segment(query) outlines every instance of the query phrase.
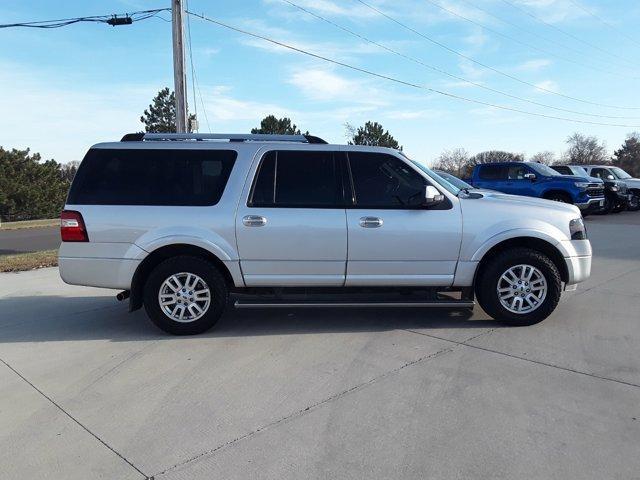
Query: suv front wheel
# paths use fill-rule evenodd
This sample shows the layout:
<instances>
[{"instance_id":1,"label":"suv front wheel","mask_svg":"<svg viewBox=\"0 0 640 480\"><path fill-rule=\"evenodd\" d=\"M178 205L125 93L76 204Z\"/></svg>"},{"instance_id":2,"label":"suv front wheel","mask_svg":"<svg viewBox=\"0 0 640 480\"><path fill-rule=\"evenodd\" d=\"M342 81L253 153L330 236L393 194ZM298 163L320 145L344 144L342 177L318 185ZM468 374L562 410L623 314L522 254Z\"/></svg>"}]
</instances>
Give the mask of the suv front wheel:
<instances>
[{"instance_id":1,"label":"suv front wheel","mask_svg":"<svg viewBox=\"0 0 640 480\"><path fill-rule=\"evenodd\" d=\"M514 325L530 325L540 322L550 315L558 304L561 293L561 278L557 267L549 257L538 251L525 248L515 248L500 253L488 261L479 274L475 287L477 299L485 312L495 319Z\"/></svg>"},{"instance_id":2,"label":"suv front wheel","mask_svg":"<svg viewBox=\"0 0 640 480\"><path fill-rule=\"evenodd\" d=\"M202 258L190 256L177 256L164 261L153 269L144 286L144 304L146 312L154 324L166 332L175 335L191 335L205 332L215 325L225 309L228 297L228 289L224 278L215 265Z\"/></svg>"}]
</instances>

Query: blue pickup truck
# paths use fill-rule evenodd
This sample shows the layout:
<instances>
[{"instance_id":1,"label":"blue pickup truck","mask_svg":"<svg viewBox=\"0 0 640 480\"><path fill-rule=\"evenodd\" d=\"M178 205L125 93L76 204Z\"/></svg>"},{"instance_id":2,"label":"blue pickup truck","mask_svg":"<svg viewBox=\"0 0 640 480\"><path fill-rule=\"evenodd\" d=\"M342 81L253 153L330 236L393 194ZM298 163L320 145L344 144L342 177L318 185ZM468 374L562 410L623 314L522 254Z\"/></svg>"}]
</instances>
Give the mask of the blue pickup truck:
<instances>
[{"instance_id":1,"label":"blue pickup truck","mask_svg":"<svg viewBox=\"0 0 640 480\"><path fill-rule=\"evenodd\" d=\"M475 187L495 190L509 194L528 196L553 200L576 205L586 214L602 209L605 201L603 181L595 179L591 180L579 176L561 175L556 171L542 164L531 162L497 162L475 165L470 183Z\"/></svg>"}]
</instances>

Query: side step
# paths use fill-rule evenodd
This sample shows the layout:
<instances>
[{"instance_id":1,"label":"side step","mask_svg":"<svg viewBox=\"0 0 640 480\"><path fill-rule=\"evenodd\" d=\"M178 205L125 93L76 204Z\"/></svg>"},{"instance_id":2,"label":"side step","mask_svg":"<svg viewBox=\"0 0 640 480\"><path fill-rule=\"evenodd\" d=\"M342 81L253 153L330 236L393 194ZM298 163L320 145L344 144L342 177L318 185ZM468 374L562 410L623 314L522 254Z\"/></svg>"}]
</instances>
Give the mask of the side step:
<instances>
[{"instance_id":1,"label":"side step","mask_svg":"<svg viewBox=\"0 0 640 480\"><path fill-rule=\"evenodd\" d=\"M317 301L265 299L240 299L235 301L234 308L316 308L339 307L357 307L361 308L396 307L447 308L471 308L475 306L475 301L465 300L455 300L451 301L447 300L419 301L371 301L367 302L329 301Z\"/></svg>"}]
</instances>

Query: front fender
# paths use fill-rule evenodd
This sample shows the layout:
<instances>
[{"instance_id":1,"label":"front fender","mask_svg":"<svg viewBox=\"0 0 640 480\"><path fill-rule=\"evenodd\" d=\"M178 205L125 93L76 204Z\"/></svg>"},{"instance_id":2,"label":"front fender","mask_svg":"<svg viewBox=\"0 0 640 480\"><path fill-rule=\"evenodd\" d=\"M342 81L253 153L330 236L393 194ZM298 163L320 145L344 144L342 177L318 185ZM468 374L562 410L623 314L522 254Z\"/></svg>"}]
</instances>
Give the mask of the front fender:
<instances>
[{"instance_id":1,"label":"front fender","mask_svg":"<svg viewBox=\"0 0 640 480\"><path fill-rule=\"evenodd\" d=\"M566 236L559 230L549 226L549 230L557 230L557 232L552 232L532 229L528 228L516 228L504 231L489 238L481 244L474 247L473 253L470 256L469 261L475 262L479 262L489 250L501 242L515 238L519 238L526 237L540 239L556 247L563 257L571 256L571 253L560 239Z\"/></svg>"}]
</instances>

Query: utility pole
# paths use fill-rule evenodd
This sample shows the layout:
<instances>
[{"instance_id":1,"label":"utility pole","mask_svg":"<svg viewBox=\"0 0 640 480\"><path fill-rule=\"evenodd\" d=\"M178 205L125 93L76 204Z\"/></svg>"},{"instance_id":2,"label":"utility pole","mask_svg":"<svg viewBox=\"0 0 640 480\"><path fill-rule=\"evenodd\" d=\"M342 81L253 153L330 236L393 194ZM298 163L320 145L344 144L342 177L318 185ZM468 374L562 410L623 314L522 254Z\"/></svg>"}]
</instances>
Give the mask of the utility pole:
<instances>
[{"instance_id":1,"label":"utility pole","mask_svg":"<svg viewBox=\"0 0 640 480\"><path fill-rule=\"evenodd\" d=\"M172 0L172 28L173 50L174 82L176 114L176 133L184 133L187 131L187 119L186 82L183 27L184 5L183 0Z\"/></svg>"}]
</instances>

